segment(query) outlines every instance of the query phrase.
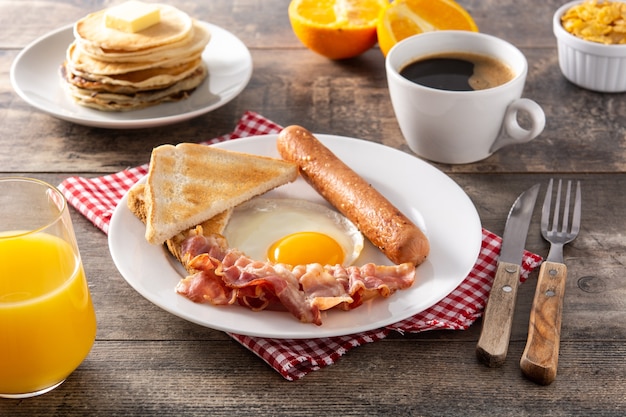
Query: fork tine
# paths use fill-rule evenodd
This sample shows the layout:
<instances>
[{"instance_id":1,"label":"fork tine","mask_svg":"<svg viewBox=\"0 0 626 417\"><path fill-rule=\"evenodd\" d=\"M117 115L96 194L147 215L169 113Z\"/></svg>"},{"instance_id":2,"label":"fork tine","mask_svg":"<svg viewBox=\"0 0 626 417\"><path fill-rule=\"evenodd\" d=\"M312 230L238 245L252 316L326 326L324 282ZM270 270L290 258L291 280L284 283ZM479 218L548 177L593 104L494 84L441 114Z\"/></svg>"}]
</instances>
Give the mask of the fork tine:
<instances>
[{"instance_id":1,"label":"fork tine","mask_svg":"<svg viewBox=\"0 0 626 417\"><path fill-rule=\"evenodd\" d=\"M557 232L557 228L559 223L559 216L560 208L561 192L562 180L559 179L559 181L557 187L557 191L554 209L553 212L553 221L551 231L553 232Z\"/></svg>"},{"instance_id":2,"label":"fork tine","mask_svg":"<svg viewBox=\"0 0 626 417\"><path fill-rule=\"evenodd\" d=\"M581 220L581 188L580 181L577 182L575 200L573 217L572 219L572 223L571 234L577 235L579 232Z\"/></svg>"},{"instance_id":3,"label":"fork tine","mask_svg":"<svg viewBox=\"0 0 626 417\"><path fill-rule=\"evenodd\" d=\"M563 234L568 233L569 219L570 202L571 188L571 181L567 181L566 195L564 205L563 219L562 228L561 230Z\"/></svg>"}]
</instances>

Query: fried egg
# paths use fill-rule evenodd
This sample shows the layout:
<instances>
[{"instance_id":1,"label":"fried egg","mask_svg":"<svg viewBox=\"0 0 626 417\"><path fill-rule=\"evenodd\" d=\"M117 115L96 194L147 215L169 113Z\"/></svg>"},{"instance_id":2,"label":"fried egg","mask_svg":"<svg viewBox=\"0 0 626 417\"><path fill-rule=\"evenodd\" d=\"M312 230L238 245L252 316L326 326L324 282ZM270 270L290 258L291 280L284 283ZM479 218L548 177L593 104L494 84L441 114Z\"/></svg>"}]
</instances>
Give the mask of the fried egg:
<instances>
[{"instance_id":1,"label":"fried egg","mask_svg":"<svg viewBox=\"0 0 626 417\"><path fill-rule=\"evenodd\" d=\"M223 233L231 247L239 249L252 259L294 265L316 263L333 265L338 264L346 266L353 264L360 254L364 244L363 235L351 221L327 206L297 199L278 199L256 198L235 208L228 224Z\"/></svg>"}]
</instances>

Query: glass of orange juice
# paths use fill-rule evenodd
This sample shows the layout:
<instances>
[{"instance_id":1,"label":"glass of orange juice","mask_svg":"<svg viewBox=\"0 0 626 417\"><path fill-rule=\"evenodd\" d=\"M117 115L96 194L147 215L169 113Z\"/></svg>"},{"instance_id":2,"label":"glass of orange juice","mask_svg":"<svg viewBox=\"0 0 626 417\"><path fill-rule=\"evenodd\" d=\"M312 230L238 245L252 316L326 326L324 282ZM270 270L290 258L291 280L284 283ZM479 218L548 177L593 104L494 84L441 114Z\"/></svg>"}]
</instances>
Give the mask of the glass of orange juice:
<instances>
[{"instance_id":1,"label":"glass of orange juice","mask_svg":"<svg viewBox=\"0 0 626 417\"><path fill-rule=\"evenodd\" d=\"M59 386L81 363L87 356L95 340L96 328L96 318L66 201L60 191L50 185L38 180L18 177L0 177L0 397L13 398L25 398L45 393Z\"/></svg>"}]
</instances>

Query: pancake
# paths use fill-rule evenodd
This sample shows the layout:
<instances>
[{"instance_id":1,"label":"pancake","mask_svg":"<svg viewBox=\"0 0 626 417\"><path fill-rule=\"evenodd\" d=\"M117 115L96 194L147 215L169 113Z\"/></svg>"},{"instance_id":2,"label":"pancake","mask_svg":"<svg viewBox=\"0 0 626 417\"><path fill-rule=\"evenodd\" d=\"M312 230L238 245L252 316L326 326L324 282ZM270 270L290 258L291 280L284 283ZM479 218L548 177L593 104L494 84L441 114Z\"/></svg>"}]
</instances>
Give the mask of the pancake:
<instances>
[{"instance_id":1,"label":"pancake","mask_svg":"<svg viewBox=\"0 0 626 417\"><path fill-rule=\"evenodd\" d=\"M77 22L74 26L74 35L84 43L94 45L106 51L140 51L179 41L189 35L193 26L193 21L188 15L172 6L162 4L158 4L160 11L161 19L159 23L137 33L128 33L106 27L104 20L106 9L88 15Z\"/></svg>"},{"instance_id":2,"label":"pancake","mask_svg":"<svg viewBox=\"0 0 626 417\"><path fill-rule=\"evenodd\" d=\"M109 62L96 60L83 53L78 45L74 41L67 50L66 60L70 63L73 70L99 76L111 76L135 73L142 71L148 71L152 69L161 69L165 70L182 66L195 62L201 58L201 51L190 54L186 54L175 58L153 62L120 62Z\"/></svg>"},{"instance_id":3,"label":"pancake","mask_svg":"<svg viewBox=\"0 0 626 417\"><path fill-rule=\"evenodd\" d=\"M188 54L201 53L209 42L211 35L206 26L194 20L192 30L188 35L178 41L155 47L131 52L127 51L119 51L105 50L94 44L82 42L77 38L75 42L80 52L95 60L107 62L156 62L178 58L184 53Z\"/></svg>"},{"instance_id":4,"label":"pancake","mask_svg":"<svg viewBox=\"0 0 626 417\"><path fill-rule=\"evenodd\" d=\"M67 81L80 87L97 91L114 91L116 86L126 87L128 91L137 91L159 89L167 87L185 78L195 71L202 62L199 57L194 61L170 68L155 68L122 74L107 76L101 76L82 72L73 68L69 62L64 65L66 73L72 76L66 76Z\"/></svg>"},{"instance_id":5,"label":"pancake","mask_svg":"<svg viewBox=\"0 0 626 417\"><path fill-rule=\"evenodd\" d=\"M145 88L141 88L130 85L117 85L104 83L86 78L87 75L77 72L73 72L67 65L66 61L61 68L61 73L64 80L75 87L82 90L89 90L92 94L101 93L106 93L133 94L146 90ZM161 89L169 87L173 83L168 83L161 85L154 85L153 89Z\"/></svg>"}]
</instances>

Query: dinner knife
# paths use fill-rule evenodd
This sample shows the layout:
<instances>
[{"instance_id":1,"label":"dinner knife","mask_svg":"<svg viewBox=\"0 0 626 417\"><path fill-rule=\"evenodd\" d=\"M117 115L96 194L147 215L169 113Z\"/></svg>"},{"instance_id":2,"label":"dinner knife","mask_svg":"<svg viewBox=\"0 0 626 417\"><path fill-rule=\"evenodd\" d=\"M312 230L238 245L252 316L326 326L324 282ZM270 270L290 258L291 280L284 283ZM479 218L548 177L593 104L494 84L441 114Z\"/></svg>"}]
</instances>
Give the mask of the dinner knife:
<instances>
[{"instance_id":1,"label":"dinner knife","mask_svg":"<svg viewBox=\"0 0 626 417\"><path fill-rule=\"evenodd\" d=\"M504 362L507 354L520 275L524 248L529 227L540 186L539 183L524 192L516 199L509 212L502 239L502 243L496 273L484 313L482 329L476 349L476 354L479 360L490 367L501 366Z\"/></svg>"}]
</instances>

